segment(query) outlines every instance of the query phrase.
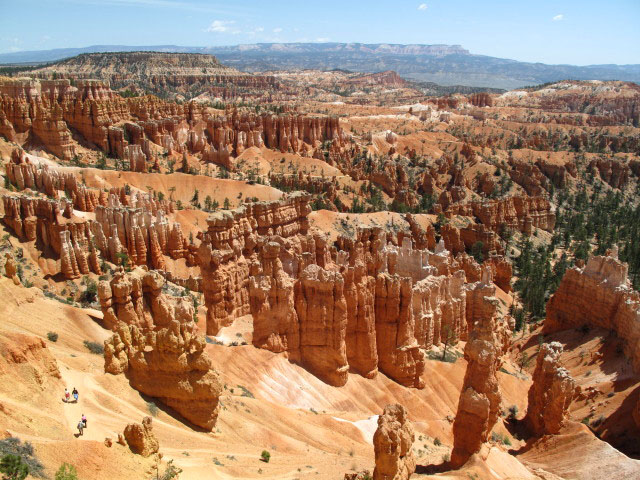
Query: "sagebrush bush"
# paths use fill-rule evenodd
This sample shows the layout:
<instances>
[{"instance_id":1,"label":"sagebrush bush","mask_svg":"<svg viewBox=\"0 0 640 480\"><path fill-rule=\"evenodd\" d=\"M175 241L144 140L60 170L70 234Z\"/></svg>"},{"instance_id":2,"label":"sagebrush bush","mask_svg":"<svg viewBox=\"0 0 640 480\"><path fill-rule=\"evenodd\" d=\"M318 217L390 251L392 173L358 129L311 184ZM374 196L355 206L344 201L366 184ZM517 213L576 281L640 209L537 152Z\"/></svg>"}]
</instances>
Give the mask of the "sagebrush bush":
<instances>
[{"instance_id":1,"label":"sagebrush bush","mask_svg":"<svg viewBox=\"0 0 640 480\"><path fill-rule=\"evenodd\" d=\"M78 480L77 470L74 466L69 464L65 462L59 468L55 475L55 480Z\"/></svg>"},{"instance_id":2,"label":"sagebrush bush","mask_svg":"<svg viewBox=\"0 0 640 480\"><path fill-rule=\"evenodd\" d=\"M153 417L156 417L158 415L159 411L159 409L157 405L153 402L147 402L147 408L150 413Z\"/></svg>"},{"instance_id":3,"label":"sagebrush bush","mask_svg":"<svg viewBox=\"0 0 640 480\"><path fill-rule=\"evenodd\" d=\"M95 342L85 340L84 345L91 353L95 354L100 355L104 354L104 347L102 344Z\"/></svg>"}]
</instances>

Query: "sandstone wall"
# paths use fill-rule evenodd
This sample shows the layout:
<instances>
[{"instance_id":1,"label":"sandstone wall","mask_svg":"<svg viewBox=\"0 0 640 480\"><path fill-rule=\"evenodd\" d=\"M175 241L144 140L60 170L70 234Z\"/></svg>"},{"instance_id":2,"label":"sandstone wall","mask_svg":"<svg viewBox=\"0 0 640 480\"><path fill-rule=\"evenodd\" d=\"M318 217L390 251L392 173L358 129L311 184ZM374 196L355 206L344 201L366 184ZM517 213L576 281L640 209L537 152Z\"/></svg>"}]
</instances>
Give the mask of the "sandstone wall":
<instances>
[{"instance_id":1,"label":"sandstone wall","mask_svg":"<svg viewBox=\"0 0 640 480\"><path fill-rule=\"evenodd\" d=\"M90 272L101 274L99 265L103 259L117 264L121 263L120 254L125 253L132 265L147 265L153 268L165 269L165 256L175 259L185 258L187 265L196 265L196 246L188 242L182 232L180 224L169 221L163 211L173 209L165 203L154 200L147 195L135 194L124 196L131 207L122 206L120 199L124 197L116 191L106 196L91 195L92 191L82 188L75 188L79 192L87 192L84 196L72 196L71 202L65 198L58 200L31 197L24 195L6 195L2 197L5 214L3 220L22 241L36 241L42 249L50 248L60 260L60 270L66 278L75 278ZM95 212L95 220L74 215L72 202L79 198L92 199L107 205L82 201L82 206ZM42 178L50 178L47 173Z\"/></svg>"},{"instance_id":2,"label":"sandstone wall","mask_svg":"<svg viewBox=\"0 0 640 480\"><path fill-rule=\"evenodd\" d=\"M479 308L468 312L469 295L465 270L481 269L471 258L458 261L440 244L432 251L414 248L413 235L387 233L377 227L359 227L350 235L340 235L334 245L330 245L323 234L308 232L309 194L298 192L279 201L247 204L235 210L217 212L208 218L208 231L203 234L198 254L207 309L207 334L214 335L240 317L251 313L254 324L253 342L255 346L284 354L330 384L344 385L349 370L372 379L379 370L403 385L419 388L423 386L424 350L447 340L467 339L469 320L474 321L486 311ZM428 233L415 227L416 243L427 246L430 242ZM492 264L485 268L491 273Z\"/></svg>"},{"instance_id":3,"label":"sandstone wall","mask_svg":"<svg viewBox=\"0 0 640 480\"><path fill-rule=\"evenodd\" d=\"M311 156L314 152L318 152L321 142L331 141L337 149L345 144L345 135L342 131L337 117L320 117L288 113L277 115L269 114L239 113L234 110L219 116L210 116L205 107L194 102L181 105L163 101L152 95L125 99L110 89L108 85L98 80L77 80L75 88L70 85L69 80L40 82L31 80L0 80L0 133L12 142L18 134L28 132L39 139L48 151L61 158L70 159L77 153L70 129L81 135L85 141L111 156L128 160L132 171L144 172L154 160L149 141L163 148L169 152L201 154L203 159L233 169L230 157L240 155L246 148L263 146L283 152L291 151Z\"/></svg>"},{"instance_id":4,"label":"sandstone wall","mask_svg":"<svg viewBox=\"0 0 640 480\"><path fill-rule=\"evenodd\" d=\"M632 289L627 277L628 265L617 259L617 251L612 251L606 256L595 256L590 258L584 268L575 267L567 270L558 288L547 304L547 315L544 325L545 332L550 333L587 325L615 331L624 342L625 353L632 359L634 371L640 372L640 293Z\"/></svg>"}]
</instances>

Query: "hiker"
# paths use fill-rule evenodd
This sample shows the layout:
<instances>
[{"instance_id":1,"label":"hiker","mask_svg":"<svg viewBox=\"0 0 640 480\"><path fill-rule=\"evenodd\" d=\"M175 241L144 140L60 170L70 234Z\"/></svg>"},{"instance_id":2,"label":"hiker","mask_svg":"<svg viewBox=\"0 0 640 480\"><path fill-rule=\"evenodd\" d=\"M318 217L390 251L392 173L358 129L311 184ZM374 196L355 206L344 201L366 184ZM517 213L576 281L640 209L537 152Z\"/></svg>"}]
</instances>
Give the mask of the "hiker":
<instances>
[{"instance_id":1,"label":"hiker","mask_svg":"<svg viewBox=\"0 0 640 480\"><path fill-rule=\"evenodd\" d=\"M84 424L81 419L77 426L79 432L79 436L82 436L83 434Z\"/></svg>"},{"instance_id":2,"label":"hiker","mask_svg":"<svg viewBox=\"0 0 640 480\"><path fill-rule=\"evenodd\" d=\"M65 397L64 401L66 402L64 403L68 403L70 399L70 394L67 388L65 388L65 392L64 393Z\"/></svg>"},{"instance_id":3,"label":"hiker","mask_svg":"<svg viewBox=\"0 0 640 480\"><path fill-rule=\"evenodd\" d=\"M87 429L87 419L85 415L83 413L81 419L85 429L86 427Z\"/></svg>"},{"instance_id":4,"label":"hiker","mask_svg":"<svg viewBox=\"0 0 640 480\"><path fill-rule=\"evenodd\" d=\"M79 394L76 388L74 386L72 393L73 396L74 398L76 404L78 402Z\"/></svg>"}]
</instances>

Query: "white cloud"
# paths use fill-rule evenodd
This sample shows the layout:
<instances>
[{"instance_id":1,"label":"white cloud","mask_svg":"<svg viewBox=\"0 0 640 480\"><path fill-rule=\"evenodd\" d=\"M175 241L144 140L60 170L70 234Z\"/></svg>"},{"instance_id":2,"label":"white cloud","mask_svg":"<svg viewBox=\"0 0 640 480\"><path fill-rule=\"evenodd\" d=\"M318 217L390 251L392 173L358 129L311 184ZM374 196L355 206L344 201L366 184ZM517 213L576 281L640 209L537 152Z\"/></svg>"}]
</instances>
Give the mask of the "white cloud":
<instances>
[{"instance_id":1,"label":"white cloud","mask_svg":"<svg viewBox=\"0 0 640 480\"><path fill-rule=\"evenodd\" d=\"M284 30L282 28L278 27L273 29L273 33L280 33Z\"/></svg>"},{"instance_id":2,"label":"white cloud","mask_svg":"<svg viewBox=\"0 0 640 480\"><path fill-rule=\"evenodd\" d=\"M215 20L211 24L206 30L207 32L218 33L223 33L230 32L230 26L236 22L232 21L228 21Z\"/></svg>"},{"instance_id":3,"label":"white cloud","mask_svg":"<svg viewBox=\"0 0 640 480\"><path fill-rule=\"evenodd\" d=\"M14 52L21 51L24 49L19 46L23 43L22 42L19 38L15 37L5 38L0 38L0 42L5 42L9 44L10 45L2 49L0 49L0 52Z\"/></svg>"},{"instance_id":4,"label":"white cloud","mask_svg":"<svg viewBox=\"0 0 640 480\"><path fill-rule=\"evenodd\" d=\"M250 31L246 32L249 36L253 37L260 33L264 32L264 27L256 27L256 28Z\"/></svg>"},{"instance_id":5,"label":"white cloud","mask_svg":"<svg viewBox=\"0 0 640 480\"><path fill-rule=\"evenodd\" d=\"M564 19L564 15L562 14L558 14L552 18L552 21L562 21Z\"/></svg>"},{"instance_id":6,"label":"white cloud","mask_svg":"<svg viewBox=\"0 0 640 480\"><path fill-rule=\"evenodd\" d=\"M423 3L418 6L418 10L424 11L427 10L428 7L426 3Z\"/></svg>"},{"instance_id":7,"label":"white cloud","mask_svg":"<svg viewBox=\"0 0 640 480\"><path fill-rule=\"evenodd\" d=\"M84 5L100 5L98 6L110 5L120 7L143 8L149 7L158 8L166 8L204 12L223 14L237 13L237 9L225 8L220 8L213 6L208 6L193 2L189 2L181 0L66 0L66 2Z\"/></svg>"},{"instance_id":8,"label":"white cloud","mask_svg":"<svg viewBox=\"0 0 640 480\"><path fill-rule=\"evenodd\" d=\"M324 43L330 41L330 38L328 37L320 37L315 39L316 42Z\"/></svg>"}]
</instances>

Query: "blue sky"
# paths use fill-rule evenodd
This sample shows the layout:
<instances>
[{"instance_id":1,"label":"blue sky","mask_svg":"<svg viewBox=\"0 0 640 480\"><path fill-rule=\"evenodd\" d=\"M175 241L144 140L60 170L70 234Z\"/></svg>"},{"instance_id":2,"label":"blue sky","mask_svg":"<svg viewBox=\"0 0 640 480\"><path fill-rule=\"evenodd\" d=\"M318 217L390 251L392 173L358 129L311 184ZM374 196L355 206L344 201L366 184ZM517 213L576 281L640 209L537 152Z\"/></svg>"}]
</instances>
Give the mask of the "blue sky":
<instances>
[{"instance_id":1,"label":"blue sky","mask_svg":"<svg viewBox=\"0 0 640 480\"><path fill-rule=\"evenodd\" d=\"M260 42L321 42L326 41L376 43L460 44L474 53L526 61L579 64L614 63L640 63L640 0L559 1L453 0L412 1L354 0L291 1L279 0L212 1L200 0L62 0L46 1L0 0L0 52L86 46L100 44L149 45L171 44L193 46L229 45Z\"/></svg>"}]
</instances>

